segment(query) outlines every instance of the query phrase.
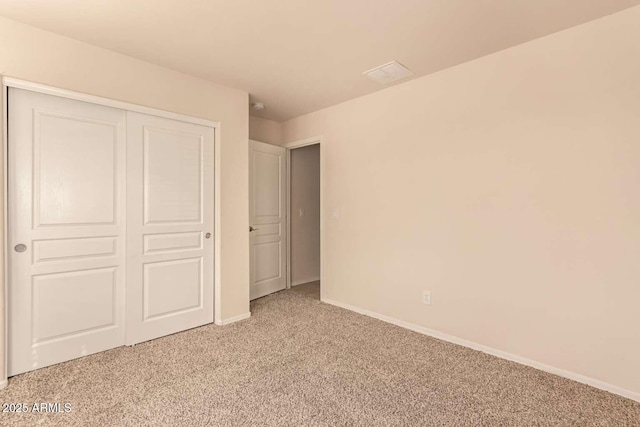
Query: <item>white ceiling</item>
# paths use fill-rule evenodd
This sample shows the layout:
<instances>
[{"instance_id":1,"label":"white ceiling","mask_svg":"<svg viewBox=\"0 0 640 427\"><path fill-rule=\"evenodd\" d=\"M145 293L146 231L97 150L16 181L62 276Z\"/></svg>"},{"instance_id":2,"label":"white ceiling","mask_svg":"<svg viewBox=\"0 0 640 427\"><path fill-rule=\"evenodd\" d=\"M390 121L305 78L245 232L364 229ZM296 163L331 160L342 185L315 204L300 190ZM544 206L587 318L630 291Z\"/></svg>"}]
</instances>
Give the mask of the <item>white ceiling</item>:
<instances>
[{"instance_id":1,"label":"white ceiling","mask_svg":"<svg viewBox=\"0 0 640 427\"><path fill-rule=\"evenodd\" d=\"M264 102L268 108L253 115L281 121L384 88L360 74L364 71L395 59L407 67L418 77L640 4L639 0L241 0L0 0L0 15L28 24L229 86L249 91L252 100Z\"/></svg>"}]
</instances>

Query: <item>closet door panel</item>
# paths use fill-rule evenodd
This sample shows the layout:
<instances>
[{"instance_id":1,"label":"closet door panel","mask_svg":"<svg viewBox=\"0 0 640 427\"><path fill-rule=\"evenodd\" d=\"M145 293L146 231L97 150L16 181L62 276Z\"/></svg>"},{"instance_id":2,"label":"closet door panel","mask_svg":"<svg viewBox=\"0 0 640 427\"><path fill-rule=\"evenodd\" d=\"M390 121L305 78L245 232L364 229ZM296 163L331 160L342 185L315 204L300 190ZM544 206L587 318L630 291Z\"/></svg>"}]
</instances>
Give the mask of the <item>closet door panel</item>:
<instances>
[{"instance_id":1,"label":"closet door panel","mask_svg":"<svg viewBox=\"0 0 640 427\"><path fill-rule=\"evenodd\" d=\"M12 88L9 92L8 200L9 282L9 345L8 374L13 375L123 345L124 338L125 220L125 112L118 109Z\"/></svg>"},{"instance_id":2,"label":"closet door panel","mask_svg":"<svg viewBox=\"0 0 640 427\"><path fill-rule=\"evenodd\" d=\"M214 129L198 125L138 113L128 112L127 116L128 166L127 313L127 344L133 344L213 322L213 159Z\"/></svg>"}]
</instances>

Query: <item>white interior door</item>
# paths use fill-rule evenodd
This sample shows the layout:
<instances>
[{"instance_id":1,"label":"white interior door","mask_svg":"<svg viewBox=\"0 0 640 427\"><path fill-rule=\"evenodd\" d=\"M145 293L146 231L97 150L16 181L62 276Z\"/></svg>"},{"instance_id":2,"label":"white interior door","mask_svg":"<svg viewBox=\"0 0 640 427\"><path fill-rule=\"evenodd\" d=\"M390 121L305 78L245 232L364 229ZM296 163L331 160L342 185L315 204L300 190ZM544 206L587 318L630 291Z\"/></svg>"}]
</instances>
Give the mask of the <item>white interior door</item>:
<instances>
[{"instance_id":1,"label":"white interior door","mask_svg":"<svg viewBox=\"0 0 640 427\"><path fill-rule=\"evenodd\" d=\"M286 229L285 225L286 199L286 149L255 141L250 142L249 178L250 186L249 196L250 200L250 255L251 259L250 272L250 299L252 300L286 288Z\"/></svg>"},{"instance_id":2,"label":"white interior door","mask_svg":"<svg viewBox=\"0 0 640 427\"><path fill-rule=\"evenodd\" d=\"M125 181L125 112L117 109L11 88L9 92L8 203L9 325L8 374L13 375L104 350L124 344L123 312L125 247L124 243Z\"/></svg>"},{"instance_id":3,"label":"white interior door","mask_svg":"<svg viewBox=\"0 0 640 427\"><path fill-rule=\"evenodd\" d=\"M127 116L127 321L126 341L129 345L213 322L214 204L214 129L207 127L128 111Z\"/></svg>"}]
</instances>

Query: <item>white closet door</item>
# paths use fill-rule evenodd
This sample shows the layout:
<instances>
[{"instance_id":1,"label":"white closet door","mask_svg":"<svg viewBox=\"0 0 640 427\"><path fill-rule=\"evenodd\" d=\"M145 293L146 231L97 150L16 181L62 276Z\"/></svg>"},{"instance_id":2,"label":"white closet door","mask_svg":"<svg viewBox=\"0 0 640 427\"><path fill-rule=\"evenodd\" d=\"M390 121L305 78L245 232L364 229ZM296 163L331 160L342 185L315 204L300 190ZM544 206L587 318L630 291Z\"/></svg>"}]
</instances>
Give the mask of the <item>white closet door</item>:
<instances>
[{"instance_id":1,"label":"white closet door","mask_svg":"<svg viewBox=\"0 0 640 427\"><path fill-rule=\"evenodd\" d=\"M124 341L123 310L124 291L125 149L125 111L12 88L9 92L8 205L9 329L8 374L13 375L122 345Z\"/></svg>"},{"instance_id":2,"label":"white closet door","mask_svg":"<svg viewBox=\"0 0 640 427\"><path fill-rule=\"evenodd\" d=\"M127 112L127 236L127 322L126 343L130 345L190 328L213 322L213 280L214 172L214 129L189 123L136 113Z\"/></svg>"},{"instance_id":3,"label":"white closet door","mask_svg":"<svg viewBox=\"0 0 640 427\"><path fill-rule=\"evenodd\" d=\"M250 300L255 299L286 288L286 228L285 224L286 198L286 149L256 141L250 141L249 176L250 254L251 259L250 276Z\"/></svg>"}]
</instances>

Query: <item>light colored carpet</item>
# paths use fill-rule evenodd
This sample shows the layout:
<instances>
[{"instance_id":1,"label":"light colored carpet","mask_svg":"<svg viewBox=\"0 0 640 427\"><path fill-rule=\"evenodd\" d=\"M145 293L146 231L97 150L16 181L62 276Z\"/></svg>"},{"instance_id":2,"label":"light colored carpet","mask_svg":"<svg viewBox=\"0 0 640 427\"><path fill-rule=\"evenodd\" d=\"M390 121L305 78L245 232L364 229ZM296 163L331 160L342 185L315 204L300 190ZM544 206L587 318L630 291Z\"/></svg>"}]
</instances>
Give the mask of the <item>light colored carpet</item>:
<instances>
[{"instance_id":1,"label":"light colored carpet","mask_svg":"<svg viewBox=\"0 0 640 427\"><path fill-rule=\"evenodd\" d=\"M303 296L305 296L316 299L316 300L320 300L320 282L318 281L311 282L291 287L291 291Z\"/></svg>"},{"instance_id":2,"label":"light colored carpet","mask_svg":"<svg viewBox=\"0 0 640 427\"><path fill-rule=\"evenodd\" d=\"M320 302L294 289L263 298L253 302L251 319L227 326L206 326L128 348L124 347L11 378L9 387L0 393L0 402L71 402L71 414L0 414L0 425L129 426L195 426L208 425L301 426L464 426L589 425L640 426L640 404L575 382L465 348L434 339Z\"/></svg>"}]
</instances>

